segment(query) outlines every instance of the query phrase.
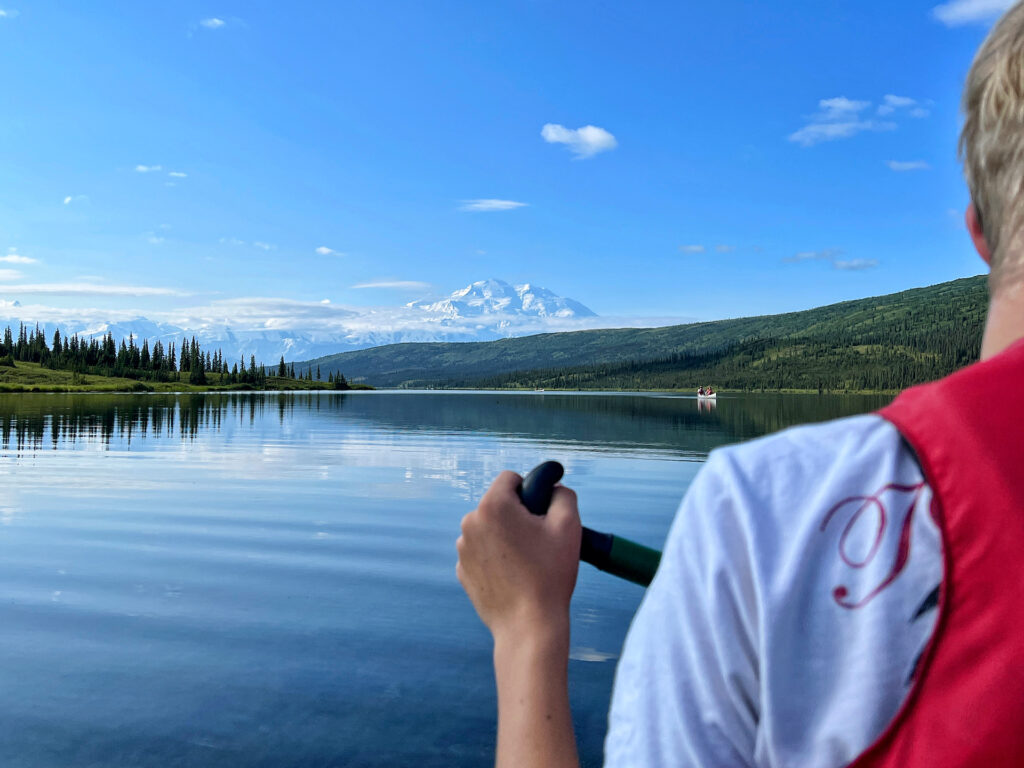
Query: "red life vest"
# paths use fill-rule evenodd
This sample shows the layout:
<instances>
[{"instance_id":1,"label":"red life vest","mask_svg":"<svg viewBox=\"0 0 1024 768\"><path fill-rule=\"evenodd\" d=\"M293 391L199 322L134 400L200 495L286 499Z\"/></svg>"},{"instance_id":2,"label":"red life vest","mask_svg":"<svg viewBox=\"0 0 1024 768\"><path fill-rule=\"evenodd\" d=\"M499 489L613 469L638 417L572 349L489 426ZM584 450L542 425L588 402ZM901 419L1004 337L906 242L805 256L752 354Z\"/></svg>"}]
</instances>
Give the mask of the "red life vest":
<instances>
[{"instance_id":1,"label":"red life vest","mask_svg":"<svg viewBox=\"0 0 1024 768\"><path fill-rule=\"evenodd\" d=\"M915 451L936 499L933 511L942 534L944 573L937 626L918 668L917 681L896 718L875 744L851 764L851 768L1004 768L1024 766L1024 340L990 360L975 364L941 381L908 390L880 413L896 427Z\"/></svg>"}]
</instances>

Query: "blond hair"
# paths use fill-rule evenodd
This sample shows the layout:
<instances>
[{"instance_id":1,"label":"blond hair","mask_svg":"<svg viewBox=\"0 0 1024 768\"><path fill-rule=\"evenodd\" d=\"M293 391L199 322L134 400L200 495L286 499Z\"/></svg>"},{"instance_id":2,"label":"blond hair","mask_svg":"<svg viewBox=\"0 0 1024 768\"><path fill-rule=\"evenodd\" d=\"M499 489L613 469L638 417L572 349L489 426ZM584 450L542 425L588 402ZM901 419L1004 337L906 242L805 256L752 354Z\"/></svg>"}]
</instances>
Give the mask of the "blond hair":
<instances>
[{"instance_id":1,"label":"blond hair","mask_svg":"<svg viewBox=\"0 0 1024 768\"><path fill-rule=\"evenodd\" d=\"M965 120L959 143L959 150L972 200L979 214L986 240L992 255L992 281L994 285L1005 272L1016 272L1024 263L1024 147L1024 2L1017 2L995 25L978 51L967 77L962 104Z\"/></svg>"}]
</instances>

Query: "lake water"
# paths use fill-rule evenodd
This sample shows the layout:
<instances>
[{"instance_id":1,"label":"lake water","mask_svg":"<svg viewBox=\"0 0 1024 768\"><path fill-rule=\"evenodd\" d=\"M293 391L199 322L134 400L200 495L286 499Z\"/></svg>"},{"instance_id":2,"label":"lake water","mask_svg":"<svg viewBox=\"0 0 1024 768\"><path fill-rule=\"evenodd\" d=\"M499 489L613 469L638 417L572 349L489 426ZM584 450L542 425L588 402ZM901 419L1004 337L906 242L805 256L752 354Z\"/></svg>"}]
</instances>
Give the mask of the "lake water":
<instances>
[{"instance_id":1,"label":"lake water","mask_svg":"<svg viewBox=\"0 0 1024 768\"><path fill-rule=\"evenodd\" d=\"M579 495L584 524L660 547L680 498L711 449L797 424L871 410L886 398L825 396L722 396L714 409L691 398L652 395L368 392L364 393L169 395L0 395L0 764L7 766L419 766L486 766L493 760L495 701L489 637L454 577L454 543L461 518L503 468L525 471L544 459L560 460ZM583 566L573 604L571 695L583 764L599 766L615 662L642 589Z\"/></svg>"}]
</instances>

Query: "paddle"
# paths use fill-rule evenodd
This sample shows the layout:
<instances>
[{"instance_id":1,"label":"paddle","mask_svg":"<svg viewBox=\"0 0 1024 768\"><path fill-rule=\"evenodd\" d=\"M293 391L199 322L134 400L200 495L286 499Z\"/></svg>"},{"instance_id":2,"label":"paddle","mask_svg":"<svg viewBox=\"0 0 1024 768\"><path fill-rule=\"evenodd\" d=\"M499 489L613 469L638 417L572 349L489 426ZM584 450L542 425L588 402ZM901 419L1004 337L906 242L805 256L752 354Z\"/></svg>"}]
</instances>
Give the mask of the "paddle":
<instances>
[{"instance_id":1,"label":"paddle","mask_svg":"<svg viewBox=\"0 0 1024 768\"><path fill-rule=\"evenodd\" d=\"M621 537L583 527L581 540L580 559L602 570L645 587L649 585L658 567L661 556L660 552ZM563 476L565 470L559 462L547 461L534 468L524 479L520 492L523 503L532 514L545 515L549 507L555 486Z\"/></svg>"}]
</instances>

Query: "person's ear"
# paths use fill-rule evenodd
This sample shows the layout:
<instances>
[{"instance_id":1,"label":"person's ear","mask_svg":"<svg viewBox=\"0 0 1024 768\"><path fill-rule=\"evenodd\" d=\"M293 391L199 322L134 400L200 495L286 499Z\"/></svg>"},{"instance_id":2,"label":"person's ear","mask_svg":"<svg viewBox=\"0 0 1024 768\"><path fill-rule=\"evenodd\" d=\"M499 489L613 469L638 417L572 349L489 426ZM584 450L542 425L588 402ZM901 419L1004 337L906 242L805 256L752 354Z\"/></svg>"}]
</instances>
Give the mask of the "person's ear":
<instances>
[{"instance_id":1,"label":"person's ear","mask_svg":"<svg viewBox=\"0 0 1024 768\"><path fill-rule=\"evenodd\" d=\"M981 217L974 203L972 201L968 206L965 215L965 223L975 248L979 255L985 263L991 267L991 252L983 231Z\"/></svg>"}]
</instances>

